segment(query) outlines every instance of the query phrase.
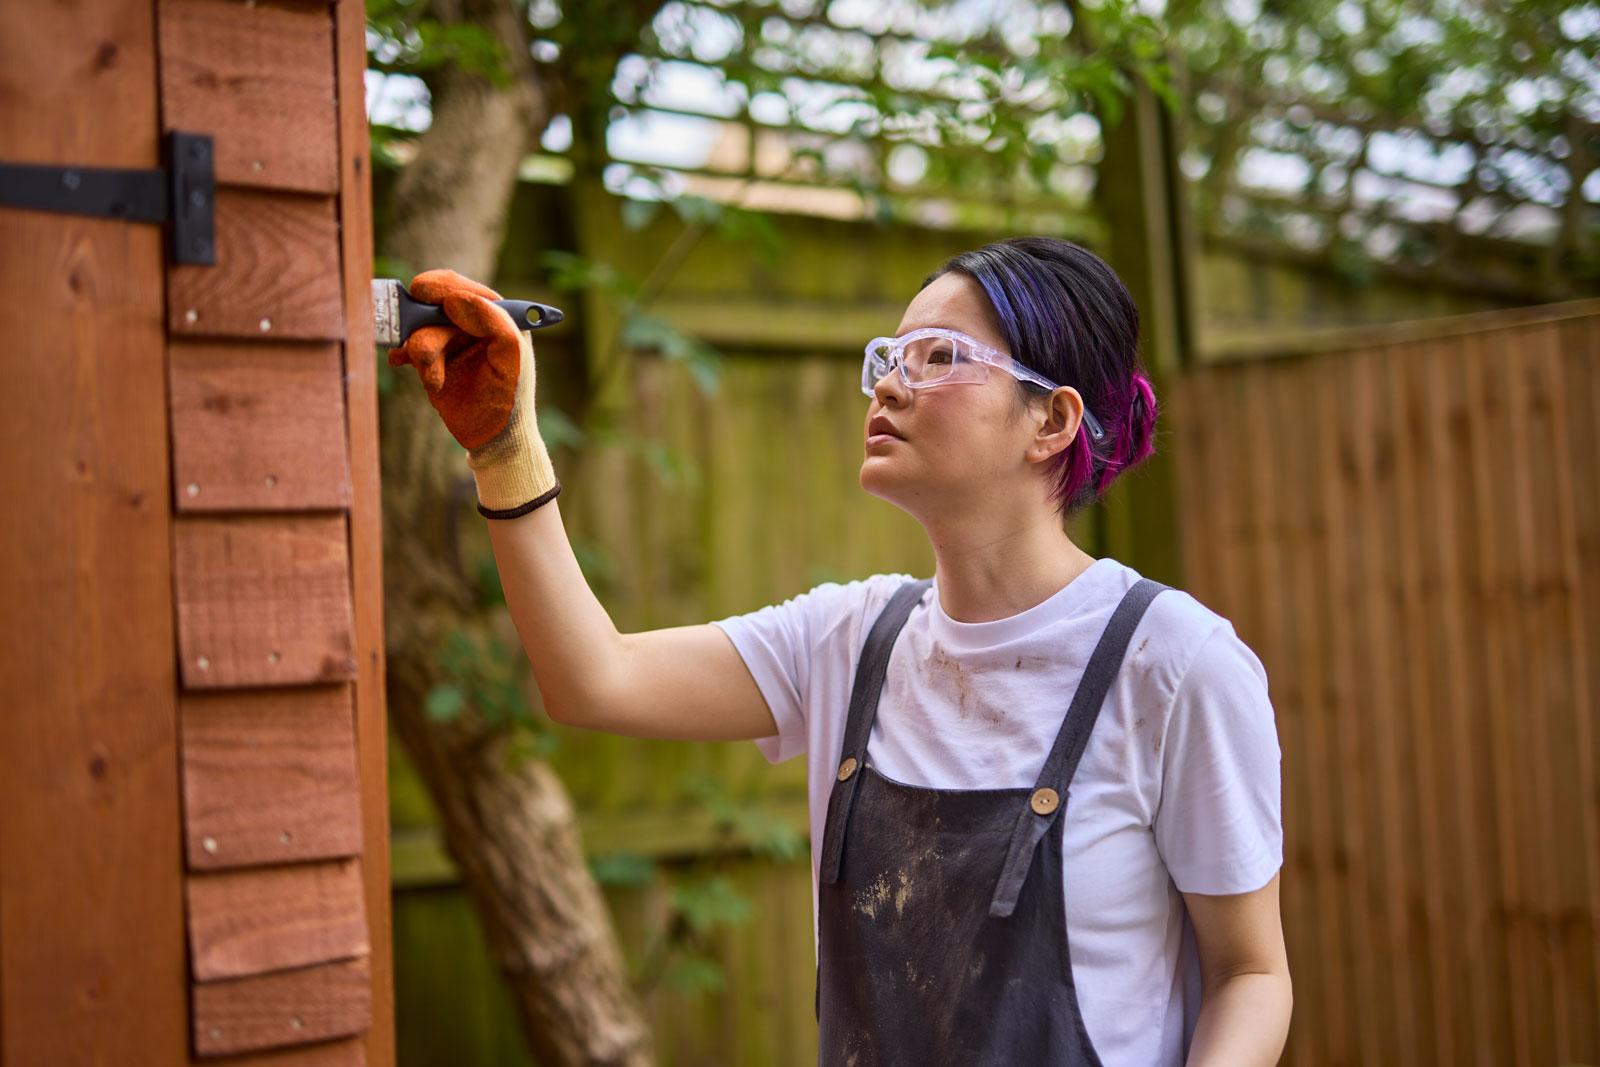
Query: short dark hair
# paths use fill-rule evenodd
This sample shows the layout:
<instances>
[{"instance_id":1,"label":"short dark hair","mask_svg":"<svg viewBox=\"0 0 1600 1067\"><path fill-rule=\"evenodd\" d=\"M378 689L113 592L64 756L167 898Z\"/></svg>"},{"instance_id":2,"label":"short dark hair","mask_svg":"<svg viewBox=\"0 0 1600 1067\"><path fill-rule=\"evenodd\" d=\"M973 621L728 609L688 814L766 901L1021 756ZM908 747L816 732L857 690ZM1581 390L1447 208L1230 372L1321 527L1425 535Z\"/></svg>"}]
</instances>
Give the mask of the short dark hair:
<instances>
[{"instance_id":1,"label":"short dark hair","mask_svg":"<svg viewBox=\"0 0 1600 1067\"><path fill-rule=\"evenodd\" d=\"M1105 430L1105 437L1096 444L1083 425L1070 445L1053 459L1050 473L1055 483L1050 496L1063 516L1099 500L1116 476L1154 453L1154 432L1158 408L1152 385L1139 363L1139 314L1129 291L1114 270L1094 253L1068 240L1046 236L1021 236L1003 239L953 257L927 276L922 288L951 270L965 274L979 282L993 305L1011 356L1054 382L1074 387ZM1024 402L1044 396L1042 387L1018 380L1019 398Z\"/></svg>"}]
</instances>

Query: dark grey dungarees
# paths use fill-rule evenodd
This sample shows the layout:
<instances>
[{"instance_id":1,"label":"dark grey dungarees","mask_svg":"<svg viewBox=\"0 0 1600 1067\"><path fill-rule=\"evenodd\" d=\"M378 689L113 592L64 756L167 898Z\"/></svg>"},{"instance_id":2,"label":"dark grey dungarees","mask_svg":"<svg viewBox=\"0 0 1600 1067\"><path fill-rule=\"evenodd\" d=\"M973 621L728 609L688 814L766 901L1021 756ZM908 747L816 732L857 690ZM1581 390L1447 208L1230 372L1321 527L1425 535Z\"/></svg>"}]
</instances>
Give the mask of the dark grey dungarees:
<instances>
[{"instance_id":1,"label":"dark grey dungarees","mask_svg":"<svg viewBox=\"0 0 1600 1067\"><path fill-rule=\"evenodd\" d=\"M1075 770L1133 633L1151 600L1168 586L1143 577L1126 592L1097 643L1034 788L946 789L915 787L882 776L872 766L866 749L894 640L932 580L907 582L898 589L867 635L854 680L838 773L830 797L819 871L817 1005L821 1065L1006 1066L1098 1067L1101 1063L1082 1021L1070 962L1063 896L1063 810Z\"/></svg>"}]
</instances>

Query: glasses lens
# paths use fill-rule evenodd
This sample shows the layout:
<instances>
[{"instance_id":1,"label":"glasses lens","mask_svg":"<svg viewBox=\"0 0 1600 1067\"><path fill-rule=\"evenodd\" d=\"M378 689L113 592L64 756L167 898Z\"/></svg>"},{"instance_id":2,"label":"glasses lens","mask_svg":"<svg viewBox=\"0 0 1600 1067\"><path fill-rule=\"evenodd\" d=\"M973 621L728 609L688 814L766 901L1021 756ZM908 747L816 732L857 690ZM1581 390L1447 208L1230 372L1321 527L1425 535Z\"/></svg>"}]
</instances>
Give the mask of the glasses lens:
<instances>
[{"instance_id":1,"label":"glasses lens","mask_svg":"<svg viewBox=\"0 0 1600 1067\"><path fill-rule=\"evenodd\" d=\"M918 338L900 347L899 357L910 380L917 384L926 384L938 381L950 375L955 367L959 342L948 337L934 335ZM863 391L871 396L875 383L892 370L894 354L892 341L875 345L867 355L863 371Z\"/></svg>"},{"instance_id":2,"label":"glasses lens","mask_svg":"<svg viewBox=\"0 0 1600 1067\"><path fill-rule=\"evenodd\" d=\"M956 343L950 338L936 335L916 339L905 346L902 356L909 377L916 383L931 383L949 375L954 367L956 358Z\"/></svg>"}]
</instances>

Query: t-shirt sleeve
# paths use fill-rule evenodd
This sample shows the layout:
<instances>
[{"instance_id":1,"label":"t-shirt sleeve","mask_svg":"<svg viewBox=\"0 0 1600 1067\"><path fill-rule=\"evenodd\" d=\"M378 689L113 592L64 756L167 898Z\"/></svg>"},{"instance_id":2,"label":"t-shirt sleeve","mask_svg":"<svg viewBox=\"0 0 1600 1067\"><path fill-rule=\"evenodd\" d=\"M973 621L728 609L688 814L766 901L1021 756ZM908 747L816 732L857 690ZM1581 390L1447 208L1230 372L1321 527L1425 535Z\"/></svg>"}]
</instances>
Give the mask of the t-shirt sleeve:
<instances>
[{"instance_id":1,"label":"t-shirt sleeve","mask_svg":"<svg viewBox=\"0 0 1600 1067\"><path fill-rule=\"evenodd\" d=\"M777 604L714 621L728 636L746 664L766 700L777 725L777 734L755 742L770 763L779 763L807 751L806 695L813 665L812 654L821 635L829 633L844 615L861 607L870 579L844 583L826 582Z\"/></svg>"},{"instance_id":2,"label":"t-shirt sleeve","mask_svg":"<svg viewBox=\"0 0 1600 1067\"><path fill-rule=\"evenodd\" d=\"M1183 892L1230 894L1259 890L1282 865L1281 752L1264 666L1224 619L1198 648L1175 694L1166 725L1160 799L1154 822L1155 840L1176 886Z\"/></svg>"}]
</instances>

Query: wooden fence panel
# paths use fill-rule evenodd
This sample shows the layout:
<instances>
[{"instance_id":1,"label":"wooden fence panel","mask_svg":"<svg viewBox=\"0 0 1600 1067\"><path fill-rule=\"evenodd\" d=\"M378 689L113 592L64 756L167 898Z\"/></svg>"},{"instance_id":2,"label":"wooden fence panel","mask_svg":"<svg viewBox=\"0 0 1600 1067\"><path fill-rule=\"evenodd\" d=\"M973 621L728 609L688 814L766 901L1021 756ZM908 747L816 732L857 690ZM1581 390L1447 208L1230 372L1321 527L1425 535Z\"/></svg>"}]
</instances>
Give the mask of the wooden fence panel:
<instances>
[{"instance_id":1,"label":"wooden fence panel","mask_svg":"<svg viewBox=\"0 0 1600 1067\"><path fill-rule=\"evenodd\" d=\"M1600 1060L1600 805L1594 664L1600 647L1600 301L1509 315L1500 329L1489 315L1407 329L1390 343L1368 330L1357 348L1208 366L1181 376L1172 396L1188 588L1231 620L1267 666L1284 752L1285 868L1282 903L1298 997L1286 1061L1297 1064L1452 1063L1540 1065Z\"/></svg>"}]
</instances>

